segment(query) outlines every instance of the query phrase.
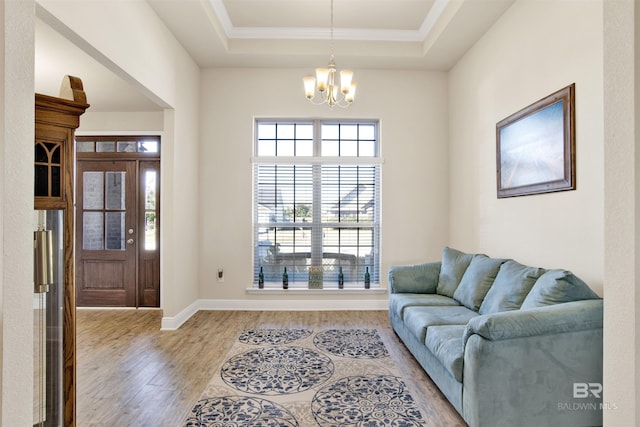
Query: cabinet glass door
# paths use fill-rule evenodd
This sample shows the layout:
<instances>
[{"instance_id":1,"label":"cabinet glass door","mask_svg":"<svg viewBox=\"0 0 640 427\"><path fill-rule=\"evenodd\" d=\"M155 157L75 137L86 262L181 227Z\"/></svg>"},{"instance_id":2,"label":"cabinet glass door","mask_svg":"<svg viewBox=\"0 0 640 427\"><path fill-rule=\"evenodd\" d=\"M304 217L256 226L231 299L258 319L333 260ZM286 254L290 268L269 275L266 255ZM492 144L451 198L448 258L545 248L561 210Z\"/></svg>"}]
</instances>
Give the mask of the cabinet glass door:
<instances>
[{"instance_id":1,"label":"cabinet glass door","mask_svg":"<svg viewBox=\"0 0 640 427\"><path fill-rule=\"evenodd\" d=\"M63 426L63 377L62 373L63 359L63 269L64 257L63 234L63 210L50 210L48 211L36 211L36 229L34 236L34 380L33 425L42 427Z\"/></svg>"}]
</instances>

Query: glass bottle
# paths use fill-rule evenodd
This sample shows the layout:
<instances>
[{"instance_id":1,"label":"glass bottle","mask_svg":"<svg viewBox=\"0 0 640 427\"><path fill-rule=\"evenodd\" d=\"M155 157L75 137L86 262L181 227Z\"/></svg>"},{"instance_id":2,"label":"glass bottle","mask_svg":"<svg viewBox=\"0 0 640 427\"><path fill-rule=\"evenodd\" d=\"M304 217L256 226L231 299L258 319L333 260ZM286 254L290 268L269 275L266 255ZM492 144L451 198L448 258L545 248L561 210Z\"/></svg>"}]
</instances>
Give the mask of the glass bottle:
<instances>
[{"instance_id":1,"label":"glass bottle","mask_svg":"<svg viewBox=\"0 0 640 427\"><path fill-rule=\"evenodd\" d=\"M288 289L288 276L287 269L285 266L282 278L283 288L284 289Z\"/></svg>"},{"instance_id":2,"label":"glass bottle","mask_svg":"<svg viewBox=\"0 0 640 427\"><path fill-rule=\"evenodd\" d=\"M364 277L364 285L365 289L369 289L370 287L370 275L368 266L367 265Z\"/></svg>"},{"instance_id":3,"label":"glass bottle","mask_svg":"<svg viewBox=\"0 0 640 427\"><path fill-rule=\"evenodd\" d=\"M261 265L260 270L258 277L258 287L259 289L263 289L264 287L264 277L263 268Z\"/></svg>"},{"instance_id":4,"label":"glass bottle","mask_svg":"<svg viewBox=\"0 0 640 427\"><path fill-rule=\"evenodd\" d=\"M339 289L343 289L344 287L344 277L342 268L340 265L339 269L338 280L338 287Z\"/></svg>"}]
</instances>

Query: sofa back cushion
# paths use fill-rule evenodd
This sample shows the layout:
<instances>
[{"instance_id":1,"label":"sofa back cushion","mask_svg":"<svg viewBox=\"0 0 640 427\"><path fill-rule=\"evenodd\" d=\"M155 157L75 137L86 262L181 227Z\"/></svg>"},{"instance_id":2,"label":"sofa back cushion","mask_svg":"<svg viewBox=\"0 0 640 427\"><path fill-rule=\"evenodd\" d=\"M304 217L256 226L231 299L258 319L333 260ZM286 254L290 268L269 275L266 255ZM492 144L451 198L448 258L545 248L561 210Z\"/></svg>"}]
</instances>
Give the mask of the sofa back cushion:
<instances>
[{"instance_id":1,"label":"sofa back cushion","mask_svg":"<svg viewBox=\"0 0 640 427\"><path fill-rule=\"evenodd\" d=\"M557 269L545 272L536 282L522 304L521 309L526 309L551 305L574 301L600 298L597 294L590 289L586 283L574 275L569 271Z\"/></svg>"},{"instance_id":2,"label":"sofa back cushion","mask_svg":"<svg viewBox=\"0 0 640 427\"><path fill-rule=\"evenodd\" d=\"M510 260L502 264L493 284L489 290L479 310L480 314L486 314L519 309L536 281L545 271L545 269L525 266L513 260Z\"/></svg>"},{"instance_id":3,"label":"sofa back cushion","mask_svg":"<svg viewBox=\"0 0 640 427\"><path fill-rule=\"evenodd\" d=\"M438 283L436 290L437 293L445 296L452 297L473 257L473 254L467 254L452 248L446 247L443 250L442 259Z\"/></svg>"},{"instance_id":4,"label":"sofa back cushion","mask_svg":"<svg viewBox=\"0 0 640 427\"><path fill-rule=\"evenodd\" d=\"M464 273L457 288L454 293L453 298L471 310L478 311L487 293L491 287L499 271L500 267L506 260L502 259L491 258L485 255L479 254L474 255L468 267Z\"/></svg>"}]
</instances>

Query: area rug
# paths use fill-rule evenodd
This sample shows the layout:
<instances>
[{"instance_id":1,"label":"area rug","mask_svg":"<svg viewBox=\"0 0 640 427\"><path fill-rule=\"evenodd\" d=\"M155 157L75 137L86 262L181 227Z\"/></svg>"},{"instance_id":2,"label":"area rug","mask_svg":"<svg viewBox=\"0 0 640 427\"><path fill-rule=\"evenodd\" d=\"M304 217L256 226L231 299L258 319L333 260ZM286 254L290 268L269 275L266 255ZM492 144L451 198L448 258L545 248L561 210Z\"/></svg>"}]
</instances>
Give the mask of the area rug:
<instances>
[{"instance_id":1,"label":"area rug","mask_svg":"<svg viewBox=\"0 0 640 427\"><path fill-rule=\"evenodd\" d=\"M185 426L342 426L425 426L423 418L376 330L360 329L334 329L313 331L308 329L254 329L241 332L225 360L208 385L186 420Z\"/></svg>"}]
</instances>

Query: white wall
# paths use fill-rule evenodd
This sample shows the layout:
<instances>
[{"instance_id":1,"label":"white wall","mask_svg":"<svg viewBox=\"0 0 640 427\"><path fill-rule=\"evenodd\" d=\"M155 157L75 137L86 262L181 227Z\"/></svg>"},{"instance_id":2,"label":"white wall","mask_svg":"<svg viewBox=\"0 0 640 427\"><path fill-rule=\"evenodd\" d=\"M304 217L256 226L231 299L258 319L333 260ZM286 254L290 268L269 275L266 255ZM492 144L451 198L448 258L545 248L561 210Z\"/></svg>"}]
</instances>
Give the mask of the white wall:
<instances>
[{"instance_id":1,"label":"white wall","mask_svg":"<svg viewBox=\"0 0 640 427\"><path fill-rule=\"evenodd\" d=\"M450 187L451 191L450 242L453 247L472 252L483 252L493 256L510 257L526 264L544 267L569 269L589 283L596 292L603 293L604 246L603 124L603 92L602 2L598 1L540 1L522 0L516 2L452 70L450 76ZM504 199L496 199L496 123L511 114L571 83L576 83L576 191L571 191Z\"/></svg>"},{"instance_id":2,"label":"white wall","mask_svg":"<svg viewBox=\"0 0 640 427\"><path fill-rule=\"evenodd\" d=\"M33 309L32 302L33 278L32 253L33 171L34 106L34 1L0 1L0 91L2 102L0 110L0 234L2 245L0 275L1 373L1 409L0 425L11 426L25 426L33 424Z\"/></svg>"},{"instance_id":3,"label":"white wall","mask_svg":"<svg viewBox=\"0 0 640 427\"><path fill-rule=\"evenodd\" d=\"M639 143L640 103L640 15L637 1L605 1L604 6L604 73L605 149L604 153L605 175L605 288L604 311L605 319L604 342L604 400L616 404L616 410L606 411L604 415L605 426L631 426L640 424L640 313L640 292L637 285L640 281L640 217L638 213L640 209L640 152L637 148Z\"/></svg>"},{"instance_id":4,"label":"white wall","mask_svg":"<svg viewBox=\"0 0 640 427\"><path fill-rule=\"evenodd\" d=\"M252 284L252 180L253 124L256 117L285 118L334 117L380 119L381 149L384 162L382 173L382 282L386 287L388 268L392 265L439 259L442 248L447 243L447 104L446 75L442 73L359 70L354 70L358 86L357 99L350 108L330 110L325 106L313 106L304 98L302 77L313 70L295 69L209 69L202 72L201 124L200 193L201 204L200 297L206 299L268 301L268 296L245 293ZM217 268L225 268L225 282L219 285L214 278ZM386 294L371 296L386 306ZM362 300L361 294L342 298Z\"/></svg>"},{"instance_id":5,"label":"white wall","mask_svg":"<svg viewBox=\"0 0 640 427\"><path fill-rule=\"evenodd\" d=\"M170 33L146 2L102 2L39 0L38 16L87 53L132 84L160 105L167 106L161 121L163 125L162 157L161 242L161 303L165 316L172 317L198 299L198 270L195 252L199 237L197 228L198 150L198 134L199 68ZM88 126L96 130L98 126L90 114ZM112 126L112 122L103 126Z\"/></svg>"},{"instance_id":6,"label":"white wall","mask_svg":"<svg viewBox=\"0 0 640 427\"><path fill-rule=\"evenodd\" d=\"M164 115L162 111L146 112L95 112L87 111L83 116L79 127L76 133L77 135L86 134L106 133L113 134L120 132L133 133L159 133L163 131L164 127L163 119Z\"/></svg>"}]
</instances>

